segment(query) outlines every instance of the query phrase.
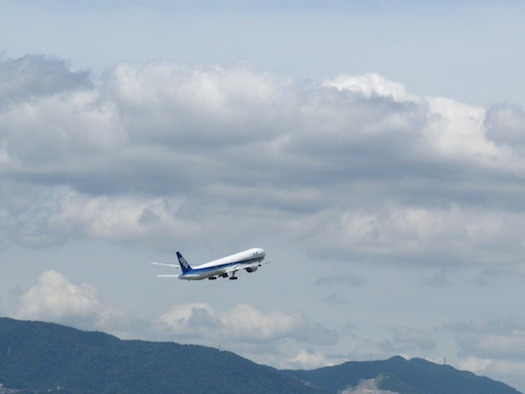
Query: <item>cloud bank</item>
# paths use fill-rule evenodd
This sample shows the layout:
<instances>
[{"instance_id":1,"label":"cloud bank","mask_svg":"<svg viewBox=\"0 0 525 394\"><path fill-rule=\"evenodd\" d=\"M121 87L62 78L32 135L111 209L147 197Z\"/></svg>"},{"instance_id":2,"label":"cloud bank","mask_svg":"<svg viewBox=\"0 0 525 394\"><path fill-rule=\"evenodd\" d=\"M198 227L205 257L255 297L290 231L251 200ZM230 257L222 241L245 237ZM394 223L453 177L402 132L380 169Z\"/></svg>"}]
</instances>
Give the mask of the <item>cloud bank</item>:
<instances>
[{"instance_id":1,"label":"cloud bank","mask_svg":"<svg viewBox=\"0 0 525 394\"><path fill-rule=\"evenodd\" d=\"M72 70L65 61L37 55L0 61L0 177L0 234L6 243L43 247L84 237L124 242L138 242L159 247L178 241L231 242L246 233L246 240L281 238L312 252L355 261L398 261L422 264L485 264L502 270L523 268L524 196L524 144L525 117L522 109L503 105L487 109L436 97L423 97L408 93L403 86L375 74L356 76L341 75L319 84L254 71L243 65L227 69L215 67L189 67L163 61L141 65L121 63L96 82L86 72Z\"/></svg>"}]
</instances>

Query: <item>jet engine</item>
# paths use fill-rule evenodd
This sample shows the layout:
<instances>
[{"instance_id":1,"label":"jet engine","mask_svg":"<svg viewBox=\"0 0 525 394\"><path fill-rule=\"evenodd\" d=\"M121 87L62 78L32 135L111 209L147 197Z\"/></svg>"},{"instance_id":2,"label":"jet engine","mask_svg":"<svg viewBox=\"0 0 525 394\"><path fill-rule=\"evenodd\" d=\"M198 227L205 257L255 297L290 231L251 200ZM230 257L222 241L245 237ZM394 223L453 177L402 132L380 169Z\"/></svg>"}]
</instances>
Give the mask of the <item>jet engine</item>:
<instances>
[{"instance_id":1,"label":"jet engine","mask_svg":"<svg viewBox=\"0 0 525 394\"><path fill-rule=\"evenodd\" d=\"M246 271L250 273L254 272L259 268L256 266L252 267L248 267L247 266Z\"/></svg>"}]
</instances>

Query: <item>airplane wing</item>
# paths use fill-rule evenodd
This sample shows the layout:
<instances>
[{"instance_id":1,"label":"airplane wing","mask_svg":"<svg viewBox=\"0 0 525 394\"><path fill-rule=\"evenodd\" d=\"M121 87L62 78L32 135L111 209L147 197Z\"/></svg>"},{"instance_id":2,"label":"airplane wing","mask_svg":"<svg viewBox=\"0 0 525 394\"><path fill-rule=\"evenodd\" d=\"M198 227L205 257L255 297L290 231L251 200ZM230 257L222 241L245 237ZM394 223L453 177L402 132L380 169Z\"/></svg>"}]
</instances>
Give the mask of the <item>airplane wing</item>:
<instances>
[{"instance_id":1,"label":"airplane wing","mask_svg":"<svg viewBox=\"0 0 525 394\"><path fill-rule=\"evenodd\" d=\"M236 264L229 267L225 270L225 273L232 273L236 272L244 267L239 264Z\"/></svg>"},{"instance_id":2,"label":"airplane wing","mask_svg":"<svg viewBox=\"0 0 525 394\"><path fill-rule=\"evenodd\" d=\"M151 262L151 264L156 265L167 266L180 269L180 265L178 264L167 263L159 262Z\"/></svg>"},{"instance_id":3,"label":"airplane wing","mask_svg":"<svg viewBox=\"0 0 525 394\"><path fill-rule=\"evenodd\" d=\"M260 266L263 264L267 264L271 262L269 261L263 261L261 262L257 262L249 264L236 264L229 267L225 270L225 273L234 273L240 270L244 269L252 273L251 268L254 271Z\"/></svg>"},{"instance_id":4,"label":"airplane wing","mask_svg":"<svg viewBox=\"0 0 525 394\"><path fill-rule=\"evenodd\" d=\"M239 264L239 265L238 269L242 269L259 267L264 264L267 264L271 262L269 261L260 261L262 262L258 262L247 264Z\"/></svg>"}]
</instances>

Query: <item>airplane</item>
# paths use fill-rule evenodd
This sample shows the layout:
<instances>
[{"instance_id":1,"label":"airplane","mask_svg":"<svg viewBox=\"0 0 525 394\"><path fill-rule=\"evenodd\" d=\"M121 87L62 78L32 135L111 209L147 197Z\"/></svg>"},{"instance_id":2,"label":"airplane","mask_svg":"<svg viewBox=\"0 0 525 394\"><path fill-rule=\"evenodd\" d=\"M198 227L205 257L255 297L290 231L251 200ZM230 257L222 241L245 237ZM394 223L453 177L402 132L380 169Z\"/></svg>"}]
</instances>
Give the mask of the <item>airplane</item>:
<instances>
[{"instance_id":1,"label":"airplane","mask_svg":"<svg viewBox=\"0 0 525 394\"><path fill-rule=\"evenodd\" d=\"M175 277L186 280L200 280L205 279L214 280L219 277L228 278L231 280L237 280L236 272L243 269L250 273L254 272L263 264L269 263L269 261L261 262L265 257L265 251L260 248L252 248L247 250L240 252L203 264L194 266L190 266L186 260L178 250L176 254L180 265L168 263L152 262L152 264L167 266L181 269L183 274L173 275L167 274L157 275L157 277Z\"/></svg>"}]
</instances>

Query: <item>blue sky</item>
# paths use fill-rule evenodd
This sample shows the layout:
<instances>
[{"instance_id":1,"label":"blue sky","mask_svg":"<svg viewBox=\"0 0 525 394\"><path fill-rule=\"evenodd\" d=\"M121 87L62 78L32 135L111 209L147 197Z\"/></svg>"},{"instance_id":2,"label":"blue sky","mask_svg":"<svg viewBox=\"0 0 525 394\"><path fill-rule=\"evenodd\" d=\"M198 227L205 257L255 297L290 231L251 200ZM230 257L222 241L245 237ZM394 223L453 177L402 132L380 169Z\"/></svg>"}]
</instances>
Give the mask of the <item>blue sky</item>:
<instances>
[{"instance_id":1,"label":"blue sky","mask_svg":"<svg viewBox=\"0 0 525 394\"><path fill-rule=\"evenodd\" d=\"M39 319L110 332L121 337L195 343L228 349L258 362L284 368L310 368L347 361L386 358L396 354L442 361L525 389L525 317L517 301L523 298L525 128L523 2L316 2L198 2L53 2L0 2L5 21L0 27L0 265L0 314L25 319ZM175 250L181 250L191 265L252 247L263 247L272 263L253 274L244 273L239 280L190 283L154 277L165 270L148 262L175 260Z\"/></svg>"}]
</instances>

